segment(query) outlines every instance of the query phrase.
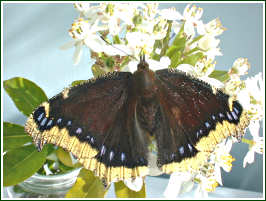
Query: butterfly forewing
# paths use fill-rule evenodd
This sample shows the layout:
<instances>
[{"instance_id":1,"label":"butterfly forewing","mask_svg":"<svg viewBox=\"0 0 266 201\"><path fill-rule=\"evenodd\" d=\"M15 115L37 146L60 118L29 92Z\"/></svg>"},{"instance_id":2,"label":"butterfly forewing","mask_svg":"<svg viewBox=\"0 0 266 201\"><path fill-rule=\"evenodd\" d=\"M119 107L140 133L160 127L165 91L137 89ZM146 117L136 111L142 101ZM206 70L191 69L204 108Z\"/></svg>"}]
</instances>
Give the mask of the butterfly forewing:
<instances>
[{"instance_id":1,"label":"butterfly forewing","mask_svg":"<svg viewBox=\"0 0 266 201\"><path fill-rule=\"evenodd\" d=\"M155 132L157 140L158 148L158 163L167 174L177 169L186 170L196 166L199 168L202 163L207 160L206 155L212 151L216 145L229 136L237 136L243 134L243 130L246 126L248 122L242 107L237 101L230 102L230 97L219 90L215 89L208 84L189 75L181 71L164 69L156 72L156 83L158 87L158 91L157 98L160 105L160 113L157 114L160 124Z\"/></svg>"},{"instance_id":2,"label":"butterfly forewing","mask_svg":"<svg viewBox=\"0 0 266 201\"><path fill-rule=\"evenodd\" d=\"M136 97L134 89L132 87L132 73L121 72L105 75L107 76L94 80L90 80L86 83L65 90L45 103L35 110L27 122L26 129L32 136L37 146L41 149L44 143L52 143L62 147L73 153L86 168L95 172L95 174L101 177L107 182L139 176L146 174L147 158L147 143L143 133L136 121Z\"/></svg>"}]
</instances>

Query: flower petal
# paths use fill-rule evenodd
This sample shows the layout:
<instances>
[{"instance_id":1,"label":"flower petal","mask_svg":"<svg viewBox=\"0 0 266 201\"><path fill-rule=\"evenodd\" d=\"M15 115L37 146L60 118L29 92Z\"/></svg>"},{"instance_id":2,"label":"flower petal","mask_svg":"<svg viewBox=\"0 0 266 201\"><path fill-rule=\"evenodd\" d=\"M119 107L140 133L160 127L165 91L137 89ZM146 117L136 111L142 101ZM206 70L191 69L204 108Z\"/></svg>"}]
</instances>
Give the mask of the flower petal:
<instances>
[{"instance_id":1,"label":"flower petal","mask_svg":"<svg viewBox=\"0 0 266 201\"><path fill-rule=\"evenodd\" d=\"M230 152L233 144L233 141L229 138L228 138L225 143L225 147L224 145L225 149L225 150L228 154Z\"/></svg>"},{"instance_id":2,"label":"flower petal","mask_svg":"<svg viewBox=\"0 0 266 201\"><path fill-rule=\"evenodd\" d=\"M182 20L183 18L183 17L179 12L172 8L168 8L170 9L162 9L159 13L163 19L172 20Z\"/></svg>"},{"instance_id":3,"label":"flower petal","mask_svg":"<svg viewBox=\"0 0 266 201\"><path fill-rule=\"evenodd\" d=\"M208 83L212 86L216 87L217 88L223 88L224 86L224 84L218 80L216 79L205 76L203 77L199 77L199 79L201 79Z\"/></svg>"},{"instance_id":4,"label":"flower petal","mask_svg":"<svg viewBox=\"0 0 266 201\"><path fill-rule=\"evenodd\" d=\"M177 69L190 74L193 75L195 74L195 71L193 66L189 64L181 64L177 66Z\"/></svg>"},{"instance_id":5,"label":"flower petal","mask_svg":"<svg viewBox=\"0 0 266 201\"><path fill-rule=\"evenodd\" d=\"M198 185L198 186L195 192L194 197L201 199L202 198L208 198L208 192L204 191L201 186L202 185Z\"/></svg>"},{"instance_id":6,"label":"flower petal","mask_svg":"<svg viewBox=\"0 0 266 201\"><path fill-rule=\"evenodd\" d=\"M105 49L107 45L106 45L105 41L100 38L99 36L95 35L91 35L91 36L86 38L85 40L84 38L84 42L86 45L87 46L93 51L96 52L104 52Z\"/></svg>"},{"instance_id":7,"label":"flower petal","mask_svg":"<svg viewBox=\"0 0 266 201\"><path fill-rule=\"evenodd\" d=\"M129 188L132 190L137 192L140 191L143 185L143 178L141 177L137 177L134 179L130 179L124 180L124 184Z\"/></svg>"},{"instance_id":8,"label":"flower petal","mask_svg":"<svg viewBox=\"0 0 266 201\"><path fill-rule=\"evenodd\" d=\"M251 134L253 138L258 138L259 137L259 133L260 125L259 121L251 121L248 128L249 128Z\"/></svg>"},{"instance_id":9,"label":"flower petal","mask_svg":"<svg viewBox=\"0 0 266 201\"><path fill-rule=\"evenodd\" d=\"M250 150L250 152L249 150L244 158L243 163L243 167L245 168L247 163L251 164L252 163L254 162L254 156L255 154L253 150Z\"/></svg>"},{"instance_id":10,"label":"flower petal","mask_svg":"<svg viewBox=\"0 0 266 201\"><path fill-rule=\"evenodd\" d=\"M166 190L164 192L164 196L167 198L175 198L180 194L182 185L185 182L187 182L191 180L192 179L192 175L188 173L184 172L175 172L171 174Z\"/></svg>"},{"instance_id":11,"label":"flower petal","mask_svg":"<svg viewBox=\"0 0 266 201\"><path fill-rule=\"evenodd\" d=\"M74 65L77 65L80 61L80 59L82 55L82 44L83 46L82 42L80 42L76 44L75 53L74 51L73 59Z\"/></svg>"},{"instance_id":12,"label":"flower petal","mask_svg":"<svg viewBox=\"0 0 266 201\"><path fill-rule=\"evenodd\" d=\"M215 178L217 182L221 185L223 185L222 180L221 173L221 169L219 165L217 164L216 163L214 168L215 174Z\"/></svg>"},{"instance_id":13,"label":"flower petal","mask_svg":"<svg viewBox=\"0 0 266 201\"><path fill-rule=\"evenodd\" d=\"M163 174L162 170L161 172L157 165L157 155L150 152L149 155L148 159L149 173L150 176L157 176Z\"/></svg>"},{"instance_id":14,"label":"flower petal","mask_svg":"<svg viewBox=\"0 0 266 201\"><path fill-rule=\"evenodd\" d=\"M192 21L188 19L188 21L187 19L184 25L184 31L187 36L191 36L194 37L195 33L193 22L194 21Z\"/></svg>"},{"instance_id":15,"label":"flower petal","mask_svg":"<svg viewBox=\"0 0 266 201\"><path fill-rule=\"evenodd\" d=\"M69 49L75 46L76 41L72 40L73 41L70 41L66 43L59 47L62 51L63 50Z\"/></svg>"},{"instance_id":16,"label":"flower petal","mask_svg":"<svg viewBox=\"0 0 266 201\"><path fill-rule=\"evenodd\" d=\"M169 64L170 66L171 60L166 56L165 56L161 58L159 63L158 61L152 59L148 59L147 62L149 64L149 68L153 70L154 71L166 68L168 68Z\"/></svg>"},{"instance_id":17,"label":"flower petal","mask_svg":"<svg viewBox=\"0 0 266 201\"><path fill-rule=\"evenodd\" d=\"M202 21L201 20L197 22L197 30L198 34L202 35L206 34L205 27Z\"/></svg>"},{"instance_id":18,"label":"flower petal","mask_svg":"<svg viewBox=\"0 0 266 201\"><path fill-rule=\"evenodd\" d=\"M128 68L128 71L132 73L133 73L137 70L137 66L139 62L137 61L130 61L127 66L128 67L126 67L122 70L125 71L123 70Z\"/></svg>"}]
</instances>

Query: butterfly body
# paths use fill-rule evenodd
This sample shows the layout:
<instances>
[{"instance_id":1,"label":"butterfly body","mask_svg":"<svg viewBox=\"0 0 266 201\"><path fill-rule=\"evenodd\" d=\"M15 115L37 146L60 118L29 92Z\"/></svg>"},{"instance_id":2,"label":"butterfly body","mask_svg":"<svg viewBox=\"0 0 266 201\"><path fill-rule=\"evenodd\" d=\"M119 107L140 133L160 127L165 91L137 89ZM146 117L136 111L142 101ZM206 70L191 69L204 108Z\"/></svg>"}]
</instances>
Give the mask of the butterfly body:
<instances>
[{"instance_id":1,"label":"butterfly body","mask_svg":"<svg viewBox=\"0 0 266 201\"><path fill-rule=\"evenodd\" d=\"M84 166L109 183L113 181L148 175L148 163L149 145L154 138L157 144L157 163L163 172L168 174L175 171L185 171L200 168L216 145L228 136L242 137L244 128L248 125L246 114L241 105L235 100L231 101L230 97L219 90L215 90L208 84L179 71L166 69L154 72L150 70L143 58L138 65L138 69L134 74L127 72L119 72L111 73L97 79L92 80L64 91L43 104L34 111L27 121L25 128L40 151L45 143L53 143L73 153Z\"/></svg>"}]
</instances>

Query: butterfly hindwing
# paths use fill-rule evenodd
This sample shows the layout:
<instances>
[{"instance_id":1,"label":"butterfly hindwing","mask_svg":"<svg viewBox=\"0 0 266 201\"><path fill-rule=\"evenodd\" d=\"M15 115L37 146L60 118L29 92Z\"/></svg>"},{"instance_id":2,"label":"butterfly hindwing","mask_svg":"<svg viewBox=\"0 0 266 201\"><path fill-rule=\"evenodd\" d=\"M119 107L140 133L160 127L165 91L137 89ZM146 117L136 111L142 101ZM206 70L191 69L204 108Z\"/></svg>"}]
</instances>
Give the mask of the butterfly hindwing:
<instances>
[{"instance_id":1,"label":"butterfly hindwing","mask_svg":"<svg viewBox=\"0 0 266 201\"><path fill-rule=\"evenodd\" d=\"M142 134L135 120L136 118L135 110L137 102L136 97L132 88L132 73L120 72L106 75L107 76L94 80L90 80L83 84L65 90L36 109L30 117L26 125L26 130L30 133L40 150L45 143L53 143L73 153L84 166L86 168L94 171L96 175L104 179L107 183L113 180L119 180L133 177L146 175L147 157L147 143Z\"/></svg>"},{"instance_id":2,"label":"butterfly hindwing","mask_svg":"<svg viewBox=\"0 0 266 201\"><path fill-rule=\"evenodd\" d=\"M238 137L242 133L244 128L248 124L245 111L243 111L242 106L236 101L231 102L230 97L219 90L212 87L206 83L180 71L164 69L156 72L156 80L159 91L157 96L160 106L160 113L157 115L161 124L155 132L158 145L158 162L165 173L170 173L177 169L181 169L186 170L192 167L198 167L207 159L206 155L213 150L215 146L228 136L234 136Z\"/></svg>"}]
</instances>

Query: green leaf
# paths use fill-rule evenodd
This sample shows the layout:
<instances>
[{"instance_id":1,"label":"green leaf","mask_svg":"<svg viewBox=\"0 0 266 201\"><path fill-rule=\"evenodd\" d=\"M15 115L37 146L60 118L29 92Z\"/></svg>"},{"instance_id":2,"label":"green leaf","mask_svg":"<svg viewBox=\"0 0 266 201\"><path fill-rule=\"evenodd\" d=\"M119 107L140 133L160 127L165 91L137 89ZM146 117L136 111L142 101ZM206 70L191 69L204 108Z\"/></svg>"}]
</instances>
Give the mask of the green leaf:
<instances>
[{"instance_id":1,"label":"green leaf","mask_svg":"<svg viewBox=\"0 0 266 201\"><path fill-rule=\"evenodd\" d=\"M71 86L74 86L82 84L86 82L88 80L75 80L77 81L73 81L71 84Z\"/></svg>"},{"instance_id":2,"label":"green leaf","mask_svg":"<svg viewBox=\"0 0 266 201\"><path fill-rule=\"evenodd\" d=\"M70 167L65 165L60 161L58 161L58 168L55 170L57 170L56 174L63 174L72 170L76 168L72 167ZM52 166L51 166L50 169L54 167Z\"/></svg>"},{"instance_id":3,"label":"green leaf","mask_svg":"<svg viewBox=\"0 0 266 201\"><path fill-rule=\"evenodd\" d=\"M188 44L189 46L201 39L204 35L200 35L196 37Z\"/></svg>"},{"instance_id":4,"label":"green leaf","mask_svg":"<svg viewBox=\"0 0 266 201\"><path fill-rule=\"evenodd\" d=\"M169 47L166 53L166 55L170 58L174 57L177 52L180 51L180 48L176 46L172 45L174 46Z\"/></svg>"},{"instance_id":5,"label":"green leaf","mask_svg":"<svg viewBox=\"0 0 266 201\"><path fill-rule=\"evenodd\" d=\"M92 72L95 78L96 78L105 74L106 73L101 67L96 64L95 63L92 67Z\"/></svg>"},{"instance_id":6,"label":"green leaf","mask_svg":"<svg viewBox=\"0 0 266 201\"><path fill-rule=\"evenodd\" d=\"M209 75L209 77L214 78L222 82L225 82L230 79L230 78L227 71L215 70Z\"/></svg>"},{"instance_id":7,"label":"green leaf","mask_svg":"<svg viewBox=\"0 0 266 201\"><path fill-rule=\"evenodd\" d=\"M160 61L160 57L161 58L159 54L153 53L152 55L152 59L158 61Z\"/></svg>"},{"instance_id":8,"label":"green leaf","mask_svg":"<svg viewBox=\"0 0 266 201\"><path fill-rule=\"evenodd\" d=\"M162 47L162 40L155 40L154 47L153 45L153 50L151 54L151 58L154 60L159 61L160 59L160 55L155 52L157 48L161 49Z\"/></svg>"},{"instance_id":9,"label":"green leaf","mask_svg":"<svg viewBox=\"0 0 266 201\"><path fill-rule=\"evenodd\" d=\"M171 62L171 63L170 67L174 68L174 66L175 68L180 61L181 59L181 54L182 54L179 47L173 45L173 46L170 47L167 51L166 55L170 58Z\"/></svg>"},{"instance_id":10,"label":"green leaf","mask_svg":"<svg viewBox=\"0 0 266 201\"><path fill-rule=\"evenodd\" d=\"M181 59L181 52L176 52L171 58L171 62L170 67L172 68L176 68L178 65Z\"/></svg>"},{"instance_id":11,"label":"green leaf","mask_svg":"<svg viewBox=\"0 0 266 201\"><path fill-rule=\"evenodd\" d=\"M115 193L118 198L145 198L146 196L146 189L145 184L144 182L141 190L137 192L130 189L125 185L123 181L118 181L120 182L115 182Z\"/></svg>"},{"instance_id":12,"label":"green leaf","mask_svg":"<svg viewBox=\"0 0 266 201\"><path fill-rule=\"evenodd\" d=\"M185 23L183 23L180 29L178 35L177 33L176 38L180 38L183 37L184 33L184 27Z\"/></svg>"},{"instance_id":13,"label":"green leaf","mask_svg":"<svg viewBox=\"0 0 266 201\"><path fill-rule=\"evenodd\" d=\"M184 51L186 42L186 38L185 37L177 38L177 36L173 42L173 45L179 48L179 51Z\"/></svg>"},{"instance_id":14,"label":"green leaf","mask_svg":"<svg viewBox=\"0 0 266 201\"><path fill-rule=\"evenodd\" d=\"M201 51L204 52L204 50L198 47L196 47L194 48L189 51L185 53L184 52L184 56L189 56L193 53L197 51Z\"/></svg>"},{"instance_id":15,"label":"green leaf","mask_svg":"<svg viewBox=\"0 0 266 201\"><path fill-rule=\"evenodd\" d=\"M113 36L113 43L116 44L121 44L121 43L120 39L118 35L114 35L116 36Z\"/></svg>"},{"instance_id":16,"label":"green leaf","mask_svg":"<svg viewBox=\"0 0 266 201\"><path fill-rule=\"evenodd\" d=\"M202 52L198 52L198 53L192 55L185 58L182 62L182 63L187 64L191 64L189 65L195 66L195 65L197 62L198 61L204 57L204 54Z\"/></svg>"},{"instance_id":17,"label":"green leaf","mask_svg":"<svg viewBox=\"0 0 266 201\"><path fill-rule=\"evenodd\" d=\"M108 57L104 59L105 66L111 69L114 67L115 63L114 59L112 57Z\"/></svg>"},{"instance_id":18,"label":"green leaf","mask_svg":"<svg viewBox=\"0 0 266 201\"><path fill-rule=\"evenodd\" d=\"M30 146L26 146L11 150L6 153L3 158L3 180L4 186L8 186L15 185L25 180L31 176L39 170L44 163L47 155L47 146L44 146L43 150L40 152L38 152L34 145L28 145Z\"/></svg>"},{"instance_id":19,"label":"green leaf","mask_svg":"<svg viewBox=\"0 0 266 201\"><path fill-rule=\"evenodd\" d=\"M47 148L47 156L48 156L57 150L57 146L52 144L46 144Z\"/></svg>"},{"instance_id":20,"label":"green leaf","mask_svg":"<svg viewBox=\"0 0 266 201\"><path fill-rule=\"evenodd\" d=\"M60 147L56 150L56 155L59 160L60 161L66 166L70 167L74 167L74 163L73 165L72 160L69 152L66 151Z\"/></svg>"},{"instance_id":21,"label":"green leaf","mask_svg":"<svg viewBox=\"0 0 266 201\"><path fill-rule=\"evenodd\" d=\"M4 122L3 125L3 145L4 151L12 149L17 148L24 145L25 143L32 142L32 138L24 131L24 127L19 125L7 122Z\"/></svg>"},{"instance_id":22,"label":"green leaf","mask_svg":"<svg viewBox=\"0 0 266 201\"><path fill-rule=\"evenodd\" d=\"M129 62L130 61L129 56L126 56L124 60L122 62L120 66L120 69L124 69L122 68L125 67Z\"/></svg>"},{"instance_id":23,"label":"green leaf","mask_svg":"<svg viewBox=\"0 0 266 201\"><path fill-rule=\"evenodd\" d=\"M172 22L173 21L169 20L166 22L168 23L168 27L166 35L162 42L162 48L160 54L160 58L163 56L165 56L166 52L169 47L170 35L172 28Z\"/></svg>"},{"instance_id":24,"label":"green leaf","mask_svg":"<svg viewBox=\"0 0 266 201\"><path fill-rule=\"evenodd\" d=\"M73 186L67 193L65 197L68 198L103 198L106 194L109 188L105 188L102 183L100 179L94 175L91 171L88 170L83 168L80 172L75 184Z\"/></svg>"},{"instance_id":25,"label":"green leaf","mask_svg":"<svg viewBox=\"0 0 266 201\"><path fill-rule=\"evenodd\" d=\"M46 95L42 89L33 82L24 78L19 77L15 77L4 81L4 88L15 104L16 106L19 110L20 111L27 116L31 114L33 110L43 102L48 100L47 96Z\"/></svg>"}]
</instances>

